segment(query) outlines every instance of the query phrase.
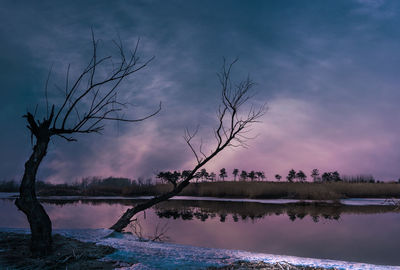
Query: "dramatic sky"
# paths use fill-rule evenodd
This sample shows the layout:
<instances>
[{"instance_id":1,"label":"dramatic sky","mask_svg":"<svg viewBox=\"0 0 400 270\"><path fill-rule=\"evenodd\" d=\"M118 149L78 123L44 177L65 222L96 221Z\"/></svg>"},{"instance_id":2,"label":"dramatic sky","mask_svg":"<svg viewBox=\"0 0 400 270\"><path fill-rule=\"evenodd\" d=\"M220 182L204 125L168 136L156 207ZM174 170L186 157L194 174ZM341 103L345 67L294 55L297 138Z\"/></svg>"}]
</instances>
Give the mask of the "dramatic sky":
<instances>
[{"instance_id":1,"label":"dramatic sky","mask_svg":"<svg viewBox=\"0 0 400 270\"><path fill-rule=\"evenodd\" d=\"M304 170L308 174L314 167L324 171L336 170L345 175L370 174L381 180L399 179L400 175L400 2L380 0L312 1L55 1L1 1L0 6L0 71L1 179L20 179L24 163L33 148L22 114L34 110L37 103L39 115L45 111L44 88L47 74L52 66L49 96L57 103L59 92L54 85L64 85L67 66L71 64L72 75L76 75L90 59L90 27L101 41L100 52L104 55L113 54L112 41L120 37L126 47L132 47L139 36L142 42L138 52L144 59L155 56L149 67L137 73L120 86L121 97L132 105L125 114L138 117L154 110L162 100L162 110L157 116L137 124L109 124L103 135L92 134L78 137L78 142L69 143L57 138L50 143L48 154L39 171L39 179L57 182L74 181L86 176L152 177L159 170L190 169L194 164L194 158L182 138L184 128L200 126L199 138L203 137L204 146L212 146L212 134L220 90L216 74L220 70L224 57L230 60L240 58L235 67L234 80L240 80L249 75L256 83L256 103L268 102L268 110L261 122L253 127L252 134L257 136L246 149L227 149L205 168L216 171L225 166L230 174L233 168L264 171L271 180L276 172L285 176L291 168Z\"/></svg>"}]
</instances>

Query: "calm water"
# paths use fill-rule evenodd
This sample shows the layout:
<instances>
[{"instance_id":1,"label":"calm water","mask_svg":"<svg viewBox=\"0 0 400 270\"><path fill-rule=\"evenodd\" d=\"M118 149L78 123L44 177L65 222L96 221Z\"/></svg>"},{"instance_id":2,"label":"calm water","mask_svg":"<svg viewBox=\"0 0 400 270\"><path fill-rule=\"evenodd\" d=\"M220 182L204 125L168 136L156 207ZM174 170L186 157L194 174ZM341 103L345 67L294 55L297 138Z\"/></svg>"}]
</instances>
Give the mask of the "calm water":
<instances>
[{"instance_id":1,"label":"calm water","mask_svg":"<svg viewBox=\"0 0 400 270\"><path fill-rule=\"evenodd\" d=\"M398 253L398 245L400 238L400 213L391 207L379 205L375 206L330 206L265 204L249 202L173 201L169 201L147 211L138 217L139 224L128 229L144 237L151 238L162 233L162 237L165 241L196 246L231 249L236 249L274 254L289 255L317 258L322 258L391 265L400 265L400 257ZM138 201L132 200L43 200L43 204L52 219L54 229L80 228L106 228L113 224L126 209ZM24 215L16 209L11 199L0 199L0 227L27 228L29 227Z\"/></svg>"}]
</instances>

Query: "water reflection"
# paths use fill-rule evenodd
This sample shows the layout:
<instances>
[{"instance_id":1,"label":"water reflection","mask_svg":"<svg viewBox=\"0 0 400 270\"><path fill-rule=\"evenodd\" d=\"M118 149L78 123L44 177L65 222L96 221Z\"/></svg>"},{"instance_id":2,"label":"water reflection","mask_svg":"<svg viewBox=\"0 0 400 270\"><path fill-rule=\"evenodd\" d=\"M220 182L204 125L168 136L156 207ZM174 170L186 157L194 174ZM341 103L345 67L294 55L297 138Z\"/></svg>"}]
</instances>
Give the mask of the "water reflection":
<instances>
[{"instance_id":1,"label":"water reflection","mask_svg":"<svg viewBox=\"0 0 400 270\"><path fill-rule=\"evenodd\" d=\"M187 220L191 220L194 218L204 222L209 218L213 219L217 216L220 222L225 222L229 214L223 213L213 213L205 212L200 209L187 209L183 210L169 209L164 209L160 210L157 210L156 213L159 218L169 218ZM328 214L316 215L309 214L312 217L313 222L317 223L321 218L329 220L339 220L341 214L337 213L333 215ZM232 218L234 222L238 222L240 217L241 220L251 219L253 221L264 218L268 215L259 215L255 216L251 215L245 215L231 214ZM286 214L292 222L298 219L303 219L308 214L303 212L297 213L291 211L287 211ZM284 213L275 212L277 213L274 214L278 216Z\"/></svg>"},{"instance_id":2,"label":"water reflection","mask_svg":"<svg viewBox=\"0 0 400 270\"><path fill-rule=\"evenodd\" d=\"M232 217L233 222L239 222L239 220L245 220L249 219L254 222L272 215L278 216L285 215L293 222L297 220L301 220L307 216L311 217L312 221L316 223L322 220L339 220L342 214L372 214L394 212L399 212L400 210L390 205L370 205L362 206L340 205L325 203L304 203L274 204L270 204L227 202L221 202L203 201L199 202L193 201L170 201L159 205L155 206L157 216L161 218L169 218L187 220L197 219L204 222L209 218L213 218L218 217L220 222L225 222L228 217Z\"/></svg>"},{"instance_id":3,"label":"water reflection","mask_svg":"<svg viewBox=\"0 0 400 270\"><path fill-rule=\"evenodd\" d=\"M392 213L400 213L400 209L396 206L384 204L380 205L350 205L336 204L324 202L305 202L278 204L270 204L251 202L214 201L176 200L171 200L159 204L154 207L159 218L169 218L187 220L191 220L195 218L201 221L205 221L209 218L219 217L220 222L225 222L227 217L231 216L234 222L249 219L253 221L274 215L286 215L292 221L300 220L309 215L315 223L323 220L339 220L342 214L369 214ZM127 199L93 199L89 198L79 199L53 199L45 198L40 200L43 203L49 205L56 205L62 207L65 205L89 205L98 206L106 204L107 205L133 206L145 200ZM2 200L14 201L13 199L7 198Z\"/></svg>"},{"instance_id":4,"label":"water reflection","mask_svg":"<svg viewBox=\"0 0 400 270\"><path fill-rule=\"evenodd\" d=\"M400 258L398 254L398 242L394 236L400 235L400 212L391 206L380 205L370 206L353 206L303 203L282 205L247 202L179 201L169 201L158 205L139 216L142 236L153 236L162 228L169 228L164 233L172 242L197 246L232 249L237 249L275 254L334 259L383 264L400 265ZM46 199L42 201L46 210L51 218L55 229L76 228L106 228L113 224L127 208L140 202L136 200L91 200L85 199L63 200ZM0 199L0 227L29 227L24 215L18 211L11 199Z\"/></svg>"}]
</instances>

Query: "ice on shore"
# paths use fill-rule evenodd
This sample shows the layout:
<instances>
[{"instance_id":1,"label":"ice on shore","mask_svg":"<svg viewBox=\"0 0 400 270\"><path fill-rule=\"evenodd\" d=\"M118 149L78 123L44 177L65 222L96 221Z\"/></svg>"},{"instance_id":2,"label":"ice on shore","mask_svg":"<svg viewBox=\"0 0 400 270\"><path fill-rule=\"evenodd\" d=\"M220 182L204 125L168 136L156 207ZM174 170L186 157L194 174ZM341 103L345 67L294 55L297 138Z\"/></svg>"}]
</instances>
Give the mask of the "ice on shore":
<instances>
[{"instance_id":1,"label":"ice on shore","mask_svg":"<svg viewBox=\"0 0 400 270\"><path fill-rule=\"evenodd\" d=\"M169 200L180 200L184 201L188 200L205 201L235 202L246 202L268 204L284 204L304 202L310 203L317 202L326 202L328 203L332 201L326 200L310 200L288 199L256 199L234 198L201 197L183 196L175 196ZM46 196L44 197L38 197L40 198L44 198L48 200L127 200L125 199L134 200L147 200L153 198L153 196L138 196L134 197L112 196L93 196L95 197L87 196ZM376 205L389 205L392 203L388 199L382 198L353 198L349 199L341 199L340 202L345 205L361 206ZM0 192L0 199L11 198L17 197L19 193L12 193Z\"/></svg>"},{"instance_id":2,"label":"ice on shore","mask_svg":"<svg viewBox=\"0 0 400 270\"><path fill-rule=\"evenodd\" d=\"M139 241L137 237L133 235L125 233L116 233L106 229L76 229L72 230L54 230L54 233L84 241L93 242L114 247L118 250L105 259L131 263L137 263L130 267L120 268L124 269L203 269L210 266L222 266L239 260L258 261L263 261L268 263L285 262L297 265L326 267L327 268L371 270L400 270L400 266L388 266L320 259L275 255L234 250L197 247L177 244ZM29 230L23 229L1 229L1 231L6 231L22 233L29 233Z\"/></svg>"}]
</instances>

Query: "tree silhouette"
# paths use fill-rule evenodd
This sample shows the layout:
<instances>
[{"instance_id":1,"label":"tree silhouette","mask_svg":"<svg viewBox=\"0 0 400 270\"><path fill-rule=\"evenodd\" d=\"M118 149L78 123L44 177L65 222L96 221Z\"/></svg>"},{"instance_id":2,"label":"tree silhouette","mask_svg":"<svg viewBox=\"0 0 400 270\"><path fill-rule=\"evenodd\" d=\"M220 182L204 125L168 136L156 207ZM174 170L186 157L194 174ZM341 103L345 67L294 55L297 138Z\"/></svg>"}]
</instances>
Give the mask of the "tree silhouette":
<instances>
[{"instance_id":1,"label":"tree silhouette","mask_svg":"<svg viewBox=\"0 0 400 270\"><path fill-rule=\"evenodd\" d=\"M218 75L222 90L221 93L221 104L217 111L217 125L214 131L216 144L208 155L202 149L202 143L197 151L193 141L197 133L197 128L193 133L186 129L184 138L189 148L192 152L196 160L196 164L191 171L191 173L169 192L162 194L128 209L110 229L120 232L131 222L133 217L138 213L160 202L167 200L181 192L184 188L188 186L198 170L199 170L206 164L227 147L232 147L247 146L246 141L251 138L246 136L251 125L258 122L260 118L265 112L265 106L260 106L257 110L252 105L247 113L242 114L243 106L252 97L251 90L254 85L252 81L248 78L238 83L231 82L231 70L237 59L230 64L224 63L222 70Z\"/></svg>"},{"instance_id":2,"label":"tree silhouette","mask_svg":"<svg viewBox=\"0 0 400 270\"><path fill-rule=\"evenodd\" d=\"M220 179L221 177L223 182L226 176L227 178L227 173L225 168L223 168L220 170L220 175L219 173Z\"/></svg>"},{"instance_id":3,"label":"tree silhouette","mask_svg":"<svg viewBox=\"0 0 400 270\"><path fill-rule=\"evenodd\" d=\"M190 175L191 171L189 170L183 170L181 174L182 179L183 178L186 178Z\"/></svg>"},{"instance_id":4,"label":"tree silhouette","mask_svg":"<svg viewBox=\"0 0 400 270\"><path fill-rule=\"evenodd\" d=\"M296 175L296 178L300 181L302 182L306 180L306 176L305 173L301 170L299 170Z\"/></svg>"},{"instance_id":5,"label":"tree silhouette","mask_svg":"<svg viewBox=\"0 0 400 270\"><path fill-rule=\"evenodd\" d=\"M327 182L331 181L332 177L330 172L324 172L321 177L322 177L322 180L323 182Z\"/></svg>"},{"instance_id":6,"label":"tree silhouette","mask_svg":"<svg viewBox=\"0 0 400 270\"><path fill-rule=\"evenodd\" d=\"M60 103L49 106L47 94L50 72L45 85L46 113L42 121L35 113L27 112L24 116L27 121L27 127L30 131L32 140L34 142L33 151L25 166L24 174L21 182L19 195L14 204L27 216L31 232L31 250L33 255L40 256L48 254L52 248L52 226L50 218L36 197L35 185L38 168L47 152L49 141L54 136L61 137L69 142L77 140L75 135L95 133L100 133L103 129L105 121L132 122L142 121L157 114L161 108L144 117L133 119L124 118L121 114L127 105L117 99L120 85L126 78L146 67L153 58L141 62L137 54L139 41L134 49L127 54L123 47L121 42L115 42L119 57L119 60L110 56L100 57L98 50L99 41L96 40L92 30L92 55L88 64L76 79L71 81L69 65L66 74L66 81L62 91L63 95Z\"/></svg>"},{"instance_id":7,"label":"tree silhouette","mask_svg":"<svg viewBox=\"0 0 400 270\"><path fill-rule=\"evenodd\" d=\"M200 177L201 177L203 181L207 179L209 177L209 173L205 170L207 169L202 168L204 169L201 169L200 173Z\"/></svg>"},{"instance_id":8,"label":"tree silhouette","mask_svg":"<svg viewBox=\"0 0 400 270\"><path fill-rule=\"evenodd\" d=\"M292 168L289 172L287 177L286 177L288 181L289 182L293 182L294 178L295 180L296 175L296 171L293 169Z\"/></svg>"},{"instance_id":9,"label":"tree silhouette","mask_svg":"<svg viewBox=\"0 0 400 270\"><path fill-rule=\"evenodd\" d=\"M201 172L196 172L194 176L195 180L196 178L196 184L198 182L201 177Z\"/></svg>"},{"instance_id":10,"label":"tree silhouette","mask_svg":"<svg viewBox=\"0 0 400 270\"><path fill-rule=\"evenodd\" d=\"M240 180L242 181L246 181L248 176L248 173L244 170L242 170L240 176Z\"/></svg>"},{"instance_id":11,"label":"tree silhouette","mask_svg":"<svg viewBox=\"0 0 400 270\"><path fill-rule=\"evenodd\" d=\"M161 180L161 183L165 183L169 182L167 181L165 176L165 172L160 172L156 175L156 179L157 178Z\"/></svg>"},{"instance_id":12,"label":"tree silhouette","mask_svg":"<svg viewBox=\"0 0 400 270\"><path fill-rule=\"evenodd\" d=\"M260 178L262 182L263 180L264 182L265 177L265 173L263 171L259 171L257 172L256 173L256 174L259 180Z\"/></svg>"},{"instance_id":13,"label":"tree silhouette","mask_svg":"<svg viewBox=\"0 0 400 270\"><path fill-rule=\"evenodd\" d=\"M216 180L216 174L213 172L212 171L209 175L209 178L212 182Z\"/></svg>"},{"instance_id":14,"label":"tree silhouette","mask_svg":"<svg viewBox=\"0 0 400 270\"><path fill-rule=\"evenodd\" d=\"M252 180L250 181L254 181L256 177L256 173L252 170L248 175L248 177Z\"/></svg>"},{"instance_id":15,"label":"tree silhouette","mask_svg":"<svg viewBox=\"0 0 400 270\"><path fill-rule=\"evenodd\" d=\"M331 173L332 181L339 182L337 181L342 181L342 180L339 173L337 172L339 171L335 171Z\"/></svg>"},{"instance_id":16,"label":"tree silhouette","mask_svg":"<svg viewBox=\"0 0 400 270\"><path fill-rule=\"evenodd\" d=\"M157 176L157 178L159 178L163 180L163 182L168 182L176 186L178 181L182 174L176 171L172 172L168 171L166 172L160 172Z\"/></svg>"},{"instance_id":17,"label":"tree silhouette","mask_svg":"<svg viewBox=\"0 0 400 270\"><path fill-rule=\"evenodd\" d=\"M313 169L311 173L311 177L313 178L313 182L317 182L319 177L319 170L317 169Z\"/></svg>"},{"instance_id":18,"label":"tree silhouette","mask_svg":"<svg viewBox=\"0 0 400 270\"><path fill-rule=\"evenodd\" d=\"M236 181L236 179L239 173L239 170L235 168L232 173L234 176L234 181Z\"/></svg>"},{"instance_id":19,"label":"tree silhouette","mask_svg":"<svg viewBox=\"0 0 400 270\"><path fill-rule=\"evenodd\" d=\"M280 181L282 177L281 175L277 174L276 173L275 178L279 181Z\"/></svg>"}]
</instances>

